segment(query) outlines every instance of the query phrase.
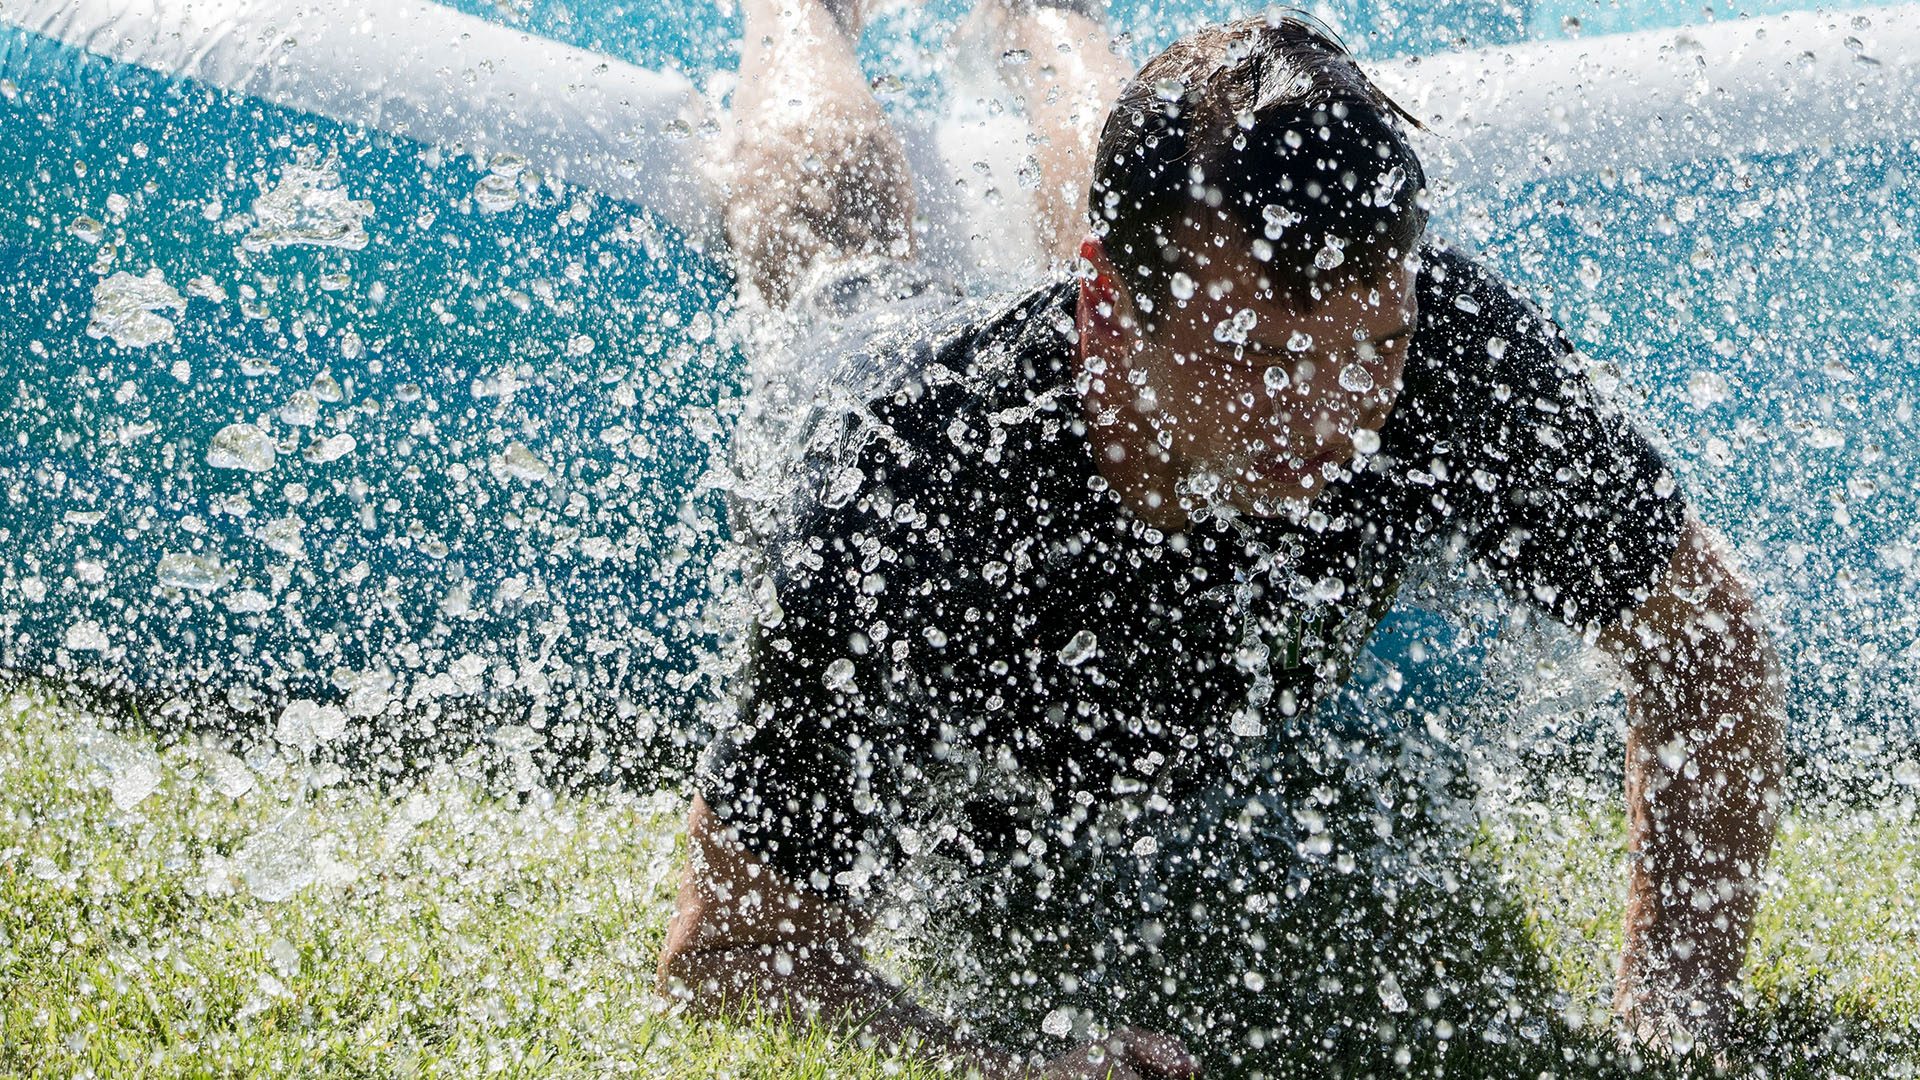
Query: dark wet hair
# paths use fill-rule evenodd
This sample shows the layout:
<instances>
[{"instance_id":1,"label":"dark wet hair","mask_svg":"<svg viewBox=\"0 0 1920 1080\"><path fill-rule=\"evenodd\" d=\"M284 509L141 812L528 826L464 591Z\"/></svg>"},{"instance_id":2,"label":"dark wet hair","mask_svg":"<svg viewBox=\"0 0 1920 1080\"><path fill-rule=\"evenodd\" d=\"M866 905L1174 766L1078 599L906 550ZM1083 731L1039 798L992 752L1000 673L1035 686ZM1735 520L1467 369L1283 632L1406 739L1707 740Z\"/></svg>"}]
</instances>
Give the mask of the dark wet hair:
<instances>
[{"instance_id":1,"label":"dark wet hair","mask_svg":"<svg viewBox=\"0 0 1920 1080\"><path fill-rule=\"evenodd\" d=\"M1370 81L1331 34L1307 17L1271 13L1197 31L1178 41L1145 65L1121 94L1102 131L1089 201L1091 223L1136 298L1145 298L1149 329L1170 301L1175 272L1185 272L1204 287L1201 247L1230 223L1229 243L1244 235L1267 264L1274 291L1300 310L1310 310L1336 282L1378 280L1417 244L1426 224L1424 173L1400 126L1419 123Z\"/></svg>"}]
</instances>

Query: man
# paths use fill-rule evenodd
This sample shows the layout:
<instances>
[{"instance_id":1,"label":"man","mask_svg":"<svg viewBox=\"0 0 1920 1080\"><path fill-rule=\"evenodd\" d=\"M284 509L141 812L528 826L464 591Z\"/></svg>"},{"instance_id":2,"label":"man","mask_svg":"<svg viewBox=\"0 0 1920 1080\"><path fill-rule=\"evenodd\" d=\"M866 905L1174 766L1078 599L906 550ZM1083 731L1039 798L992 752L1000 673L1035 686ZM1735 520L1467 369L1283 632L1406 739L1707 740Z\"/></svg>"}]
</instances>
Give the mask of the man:
<instances>
[{"instance_id":1,"label":"man","mask_svg":"<svg viewBox=\"0 0 1920 1080\"><path fill-rule=\"evenodd\" d=\"M1614 656L1628 695L1629 902L1615 1006L1641 1035L1715 1029L1730 1008L1777 806L1782 708L1775 659L1752 605L1648 443L1594 394L1555 328L1472 260L1426 240L1423 174L1399 127L1406 120L1332 41L1304 21L1268 16L1196 32L1148 63L1118 96L1089 161L1091 103L1119 80L1088 14L1049 8L999 11L1007 44L1060 60L1020 86L1044 138L1042 232L1081 272L1014 301L962 303L912 263L911 197L902 157L852 68L857 10L837 18L810 0L752 0L736 113L743 127L728 222L749 292L810 321L796 360L765 380L764 401L806 404L793 428L749 423L740 438L750 473L788 486L740 507L765 556L760 623L740 697L743 727L720 741L688 821L693 853L661 962L662 986L708 1012L746 1004L822 1014L942 1053L992 1076L1184 1076L1200 1068L1185 1044L1148 1028L1156 1016L1205 1032L1172 976L1110 994L1134 1020L1043 1064L946 1026L868 968L860 944L883 901L936 862L999 934L1031 953L1084 947L1073 932L1031 926L1048 902L1134 913L1060 987L1103 977L1118 954L1157 956L1166 916L1190 927L1246 927L1152 877L1075 882L1064 867L1184 861L1199 881L1289 767L1256 758L1269 726L1285 727L1333 693L1410 567L1458 557ZM1221 894L1293 898L1310 884L1283 866L1306 836L1221 886ZM1378 958L1348 974L1401 1014L1415 990ZM1076 235L1057 206L1090 169L1091 235ZM1274 980L1248 969L1235 983L1274 994Z\"/></svg>"}]
</instances>

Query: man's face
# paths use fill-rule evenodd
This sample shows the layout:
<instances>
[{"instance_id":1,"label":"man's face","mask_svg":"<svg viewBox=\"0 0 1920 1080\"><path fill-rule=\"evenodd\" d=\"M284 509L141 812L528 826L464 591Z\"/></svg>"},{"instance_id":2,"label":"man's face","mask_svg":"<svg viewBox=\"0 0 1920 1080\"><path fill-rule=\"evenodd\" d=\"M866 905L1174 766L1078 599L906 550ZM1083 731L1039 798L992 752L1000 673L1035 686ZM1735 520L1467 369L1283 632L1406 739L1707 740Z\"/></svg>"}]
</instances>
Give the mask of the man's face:
<instances>
[{"instance_id":1,"label":"man's face","mask_svg":"<svg viewBox=\"0 0 1920 1080\"><path fill-rule=\"evenodd\" d=\"M1273 292L1261 261L1226 247L1207 247L1208 263L1188 267L1173 292L1188 295L1158 312L1152 336L1130 332L1089 338L1089 368L1100 367L1091 395L1106 414L1103 472L1149 506L1223 504L1260 517L1282 514L1316 497L1358 455L1378 449L1380 430L1397 396L1416 314L1413 265L1395 265L1378 282L1345 284L1303 313Z\"/></svg>"}]
</instances>

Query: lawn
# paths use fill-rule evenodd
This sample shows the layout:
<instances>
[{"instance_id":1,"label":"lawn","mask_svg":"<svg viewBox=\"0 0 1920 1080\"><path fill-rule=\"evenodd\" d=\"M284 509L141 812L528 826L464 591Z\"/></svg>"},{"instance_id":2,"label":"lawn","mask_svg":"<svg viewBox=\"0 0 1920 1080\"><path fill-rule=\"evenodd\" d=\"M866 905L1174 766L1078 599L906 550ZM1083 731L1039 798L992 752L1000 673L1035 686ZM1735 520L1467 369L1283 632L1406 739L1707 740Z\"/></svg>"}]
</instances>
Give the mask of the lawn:
<instances>
[{"instance_id":1,"label":"lawn","mask_svg":"<svg viewBox=\"0 0 1920 1080\"><path fill-rule=\"evenodd\" d=\"M799 1025L729 1025L689 1020L653 994L654 966L678 868L680 800L671 794L498 792L475 760L447 763L399 791L379 791L283 752L258 749L241 759L202 739L121 734L32 695L0 699L0 1075L61 1077L396 1076L898 1077L937 1070ZM1783 831L1749 969L1751 1006L1742 1021L1741 1055L1721 1066L1776 1075L1913 1076L1920 1009L1920 825L1910 793L1876 806L1794 814ZM1516 920L1569 1031L1595 1030L1618 937L1618 883L1625 831L1607 799L1569 796L1488 810L1471 845L1472 877L1497 893L1484 918ZM1713 1072L1698 1051L1673 1067L1656 1058L1579 1056L1568 1042L1559 1076L1625 1069ZM1449 1075L1476 1075L1472 1049L1446 1058ZM1316 1074L1308 1046L1293 1058L1298 1076Z\"/></svg>"}]
</instances>

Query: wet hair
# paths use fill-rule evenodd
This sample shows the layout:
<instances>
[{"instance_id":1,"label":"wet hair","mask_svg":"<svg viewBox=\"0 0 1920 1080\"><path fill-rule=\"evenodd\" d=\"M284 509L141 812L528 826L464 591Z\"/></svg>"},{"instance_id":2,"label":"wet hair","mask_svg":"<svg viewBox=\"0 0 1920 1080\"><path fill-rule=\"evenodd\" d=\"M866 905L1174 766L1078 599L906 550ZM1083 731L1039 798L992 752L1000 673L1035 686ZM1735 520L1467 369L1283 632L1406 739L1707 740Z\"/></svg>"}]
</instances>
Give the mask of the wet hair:
<instances>
[{"instance_id":1,"label":"wet hair","mask_svg":"<svg viewBox=\"0 0 1920 1080\"><path fill-rule=\"evenodd\" d=\"M1201 30L1179 40L1145 65L1120 95L1103 128L1089 200L1090 221L1153 328L1155 311L1167 308L1180 272L1204 286L1202 258L1226 225L1227 243L1247 242L1265 263L1275 294L1301 311L1310 310L1338 284L1376 281L1413 250L1426 226L1425 175L1401 128L1419 122L1373 84L1329 32L1303 16L1275 12Z\"/></svg>"}]
</instances>

